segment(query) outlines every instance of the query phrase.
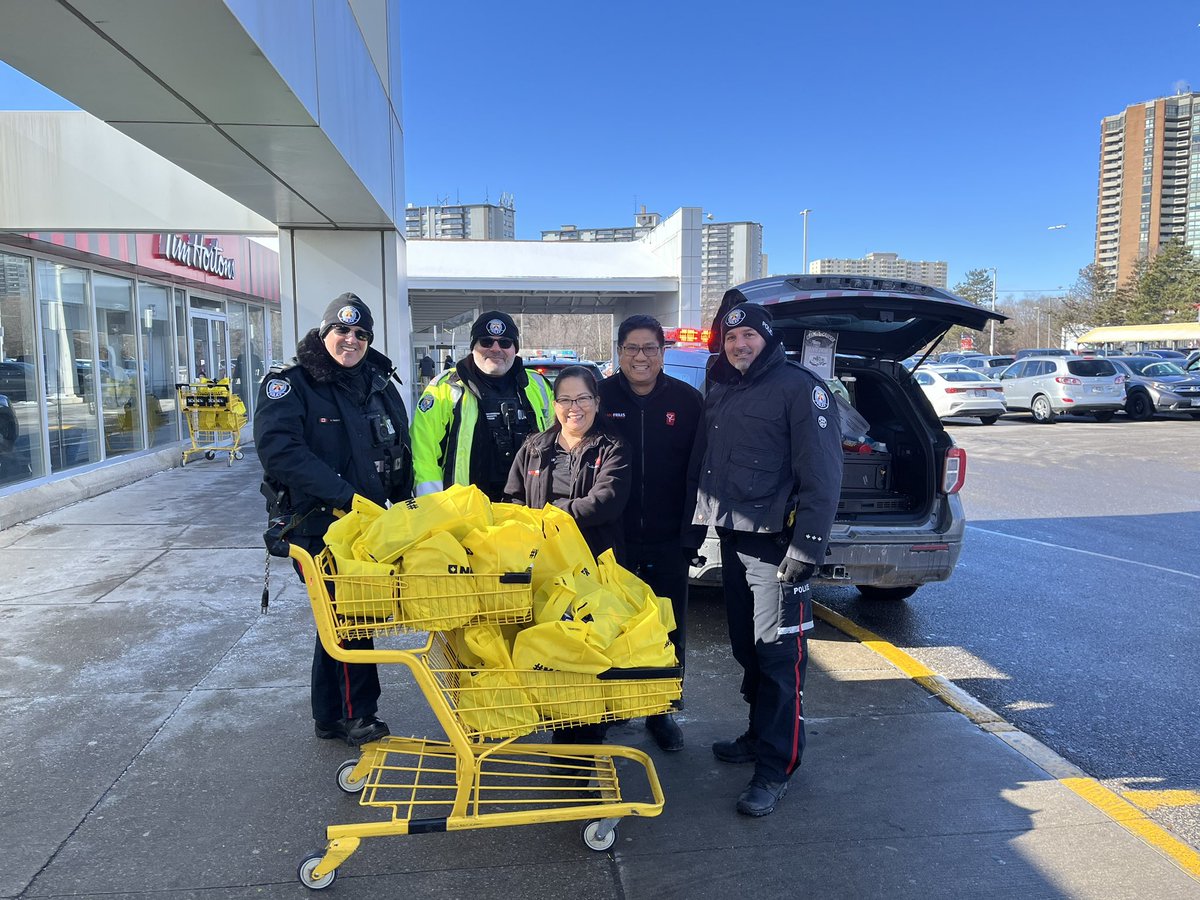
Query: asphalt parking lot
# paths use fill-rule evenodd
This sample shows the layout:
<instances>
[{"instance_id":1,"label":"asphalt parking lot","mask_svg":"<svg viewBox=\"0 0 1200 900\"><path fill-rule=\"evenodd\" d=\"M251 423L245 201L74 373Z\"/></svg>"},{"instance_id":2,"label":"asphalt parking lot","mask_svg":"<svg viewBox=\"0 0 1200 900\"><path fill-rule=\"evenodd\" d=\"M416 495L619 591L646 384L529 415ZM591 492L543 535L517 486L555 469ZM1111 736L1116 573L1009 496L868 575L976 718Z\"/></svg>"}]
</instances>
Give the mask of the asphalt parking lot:
<instances>
[{"instance_id":1,"label":"asphalt parking lot","mask_svg":"<svg viewBox=\"0 0 1200 900\"><path fill-rule=\"evenodd\" d=\"M968 451L968 477L962 495L969 523L960 563L950 581L925 586L905 604L868 603L851 588L820 588L818 599L904 649L1121 794L1196 847L1200 845L1200 728L1197 724L1195 686L1200 677L1200 621L1194 611L1200 580L1200 423L1186 416L1161 416L1143 423L1120 416L1104 425L1082 417L1064 417L1055 425L1037 425L1027 416L1007 415L992 427L955 419L946 425L957 443Z\"/></svg>"}]
</instances>

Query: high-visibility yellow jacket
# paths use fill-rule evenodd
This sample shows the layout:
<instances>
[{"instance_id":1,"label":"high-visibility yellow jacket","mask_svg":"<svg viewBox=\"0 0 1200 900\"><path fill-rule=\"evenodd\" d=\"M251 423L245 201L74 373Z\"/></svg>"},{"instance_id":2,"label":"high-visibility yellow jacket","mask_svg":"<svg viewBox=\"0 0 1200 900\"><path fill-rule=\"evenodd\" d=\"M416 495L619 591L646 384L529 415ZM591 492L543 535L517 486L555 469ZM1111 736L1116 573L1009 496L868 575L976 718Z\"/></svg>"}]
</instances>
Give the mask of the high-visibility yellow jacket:
<instances>
[{"instance_id":1,"label":"high-visibility yellow jacket","mask_svg":"<svg viewBox=\"0 0 1200 900\"><path fill-rule=\"evenodd\" d=\"M442 490L448 484L470 484L471 449L479 413L478 390L469 379L464 379L461 365L439 374L424 390L414 413L410 430L416 496ZM537 431L544 430L551 418L552 389L540 374L524 369L519 358L514 363L518 392L526 403L526 412L532 414Z\"/></svg>"}]
</instances>

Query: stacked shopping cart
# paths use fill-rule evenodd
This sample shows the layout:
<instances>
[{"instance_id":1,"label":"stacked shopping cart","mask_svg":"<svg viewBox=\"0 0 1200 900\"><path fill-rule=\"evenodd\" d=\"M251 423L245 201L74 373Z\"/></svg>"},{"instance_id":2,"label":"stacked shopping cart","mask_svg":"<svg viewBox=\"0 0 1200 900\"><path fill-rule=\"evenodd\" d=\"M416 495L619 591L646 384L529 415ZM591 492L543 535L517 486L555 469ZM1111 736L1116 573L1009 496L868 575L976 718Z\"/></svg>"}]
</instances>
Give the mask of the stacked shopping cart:
<instances>
[{"instance_id":1,"label":"stacked shopping cart","mask_svg":"<svg viewBox=\"0 0 1200 900\"><path fill-rule=\"evenodd\" d=\"M246 407L241 398L231 392L228 378L214 382L206 379L176 385L180 409L187 423L190 445L181 450L181 464L186 466L189 456L203 454L207 460L214 460L218 453L227 453L229 466L236 459L243 459L243 453L240 449L241 431L247 423Z\"/></svg>"}]
</instances>

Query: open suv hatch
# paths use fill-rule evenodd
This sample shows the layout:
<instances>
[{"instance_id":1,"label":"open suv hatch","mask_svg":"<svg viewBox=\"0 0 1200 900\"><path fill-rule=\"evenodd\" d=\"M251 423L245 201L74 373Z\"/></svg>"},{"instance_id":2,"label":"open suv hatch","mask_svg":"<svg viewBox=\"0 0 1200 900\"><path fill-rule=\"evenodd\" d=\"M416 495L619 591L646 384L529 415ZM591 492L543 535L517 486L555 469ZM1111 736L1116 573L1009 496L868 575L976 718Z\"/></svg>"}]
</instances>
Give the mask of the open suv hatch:
<instances>
[{"instance_id":1,"label":"open suv hatch","mask_svg":"<svg viewBox=\"0 0 1200 900\"><path fill-rule=\"evenodd\" d=\"M720 352L718 322L731 307L747 300L770 308L788 355L797 359L808 330L831 332L838 336L831 388L865 420L866 435L846 435L842 494L825 561L814 578L825 583L854 584L867 599L902 600L912 595L922 583L949 579L960 553L965 519L958 492L965 478L966 461L902 361L938 341L955 325L981 330L991 318L1001 322L1005 318L946 291L913 282L838 275L772 277L748 282L726 292L714 321L711 351ZM702 552L709 562L692 576L701 581L720 580L720 546L711 532Z\"/></svg>"}]
</instances>

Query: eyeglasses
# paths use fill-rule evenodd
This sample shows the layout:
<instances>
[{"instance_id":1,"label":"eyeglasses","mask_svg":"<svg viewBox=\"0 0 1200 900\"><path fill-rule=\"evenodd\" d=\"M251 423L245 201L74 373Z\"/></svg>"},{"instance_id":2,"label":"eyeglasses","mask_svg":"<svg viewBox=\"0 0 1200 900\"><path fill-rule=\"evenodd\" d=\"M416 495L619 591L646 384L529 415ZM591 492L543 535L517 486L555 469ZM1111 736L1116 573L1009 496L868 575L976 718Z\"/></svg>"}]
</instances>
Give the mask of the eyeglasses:
<instances>
[{"instance_id":1,"label":"eyeglasses","mask_svg":"<svg viewBox=\"0 0 1200 900\"><path fill-rule=\"evenodd\" d=\"M635 357L640 353L644 355L648 358L653 358L659 355L662 349L661 345L656 344L652 345L621 345L620 350L631 357Z\"/></svg>"},{"instance_id":2,"label":"eyeglasses","mask_svg":"<svg viewBox=\"0 0 1200 900\"><path fill-rule=\"evenodd\" d=\"M477 342L482 347L486 349L491 349L494 345L498 345L502 349L507 350L512 348L515 345L511 339L503 338L494 338L486 337L484 338L479 338Z\"/></svg>"},{"instance_id":3,"label":"eyeglasses","mask_svg":"<svg viewBox=\"0 0 1200 900\"><path fill-rule=\"evenodd\" d=\"M575 405L581 409L590 407L594 402L596 398L592 395L581 395L580 397L574 398L559 397L554 399L554 403L561 409L566 410Z\"/></svg>"},{"instance_id":4,"label":"eyeglasses","mask_svg":"<svg viewBox=\"0 0 1200 900\"><path fill-rule=\"evenodd\" d=\"M371 332L360 329L352 329L348 326L339 324L333 326L333 331L342 336L348 335L353 331L355 338L360 341L369 343L373 336Z\"/></svg>"}]
</instances>

